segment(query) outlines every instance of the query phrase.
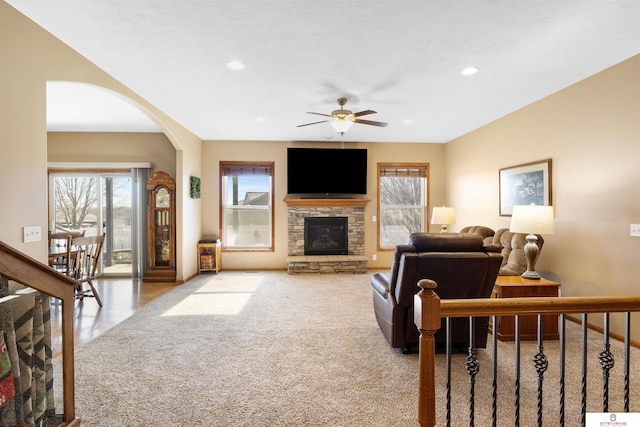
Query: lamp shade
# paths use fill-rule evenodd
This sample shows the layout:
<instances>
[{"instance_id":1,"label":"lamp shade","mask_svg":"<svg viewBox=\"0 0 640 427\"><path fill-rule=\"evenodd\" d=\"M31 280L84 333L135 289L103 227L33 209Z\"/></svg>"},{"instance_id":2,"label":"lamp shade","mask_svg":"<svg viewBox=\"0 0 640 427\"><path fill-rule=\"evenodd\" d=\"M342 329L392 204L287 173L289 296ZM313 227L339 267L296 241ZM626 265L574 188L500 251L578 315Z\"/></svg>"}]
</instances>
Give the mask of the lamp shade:
<instances>
[{"instance_id":1,"label":"lamp shade","mask_svg":"<svg viewBox=\"0 0 640 427\"><path fill-rule=\"evenodd\" d=\"M513 208L510 227L510 231L514 233L541 234L554 234L554 215L552 206L526 205L515 205Z\"/></svg>"},{"instance_id":2,"label":"lamp shade","mask_svg":"<svg viewBox=\"0 0 640 427\"><path fill-rule=\"evenodd\" d=\"M339 116L334 118L330 121L330 125L339 133L344 133L353 125L354 121L354 117L350 115L345 116Z\"/></svg>"},{"instance_id":3,"label":"lamp shade","mask_svg":"<svg viewBox=\"0 0 640 427\"><path fill-rule=\"evenodd\" d=\"M432 213L431 224L445 224L447 225L455 223L455 208L450 207L441 206L443 207L434 207Z\"/></svg>"}]
</instances>

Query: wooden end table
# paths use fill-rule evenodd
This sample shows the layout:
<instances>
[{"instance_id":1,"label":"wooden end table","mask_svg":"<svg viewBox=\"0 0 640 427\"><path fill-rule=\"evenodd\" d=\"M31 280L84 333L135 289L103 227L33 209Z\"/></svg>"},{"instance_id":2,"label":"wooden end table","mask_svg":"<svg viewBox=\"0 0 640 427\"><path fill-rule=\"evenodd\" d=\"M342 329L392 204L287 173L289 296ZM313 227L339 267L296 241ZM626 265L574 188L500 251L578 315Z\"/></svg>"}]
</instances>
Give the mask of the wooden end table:
<instances>
[{"instance_id":1,"label":"wooden end table","mask_svg":"<svg viewBox=\"0 0 640 427\"><path fill-rule=\"evenodd\" d=\"M543 278L538 280L521 278L521 276L498 276L492 292L492 298L499 298L540 297L558 297L560 284ZM496 318L496 324L497 337L502 341L511 341L515 340L515 317L511 316L501 316ZM522 341L537 340L537 316L520 316L520 337ZM559 338L558 327L558 315L545 315L543 318L543 340L556 340ZM493 331L493 324L491 328Z\"/></svg>"}]
</instances>

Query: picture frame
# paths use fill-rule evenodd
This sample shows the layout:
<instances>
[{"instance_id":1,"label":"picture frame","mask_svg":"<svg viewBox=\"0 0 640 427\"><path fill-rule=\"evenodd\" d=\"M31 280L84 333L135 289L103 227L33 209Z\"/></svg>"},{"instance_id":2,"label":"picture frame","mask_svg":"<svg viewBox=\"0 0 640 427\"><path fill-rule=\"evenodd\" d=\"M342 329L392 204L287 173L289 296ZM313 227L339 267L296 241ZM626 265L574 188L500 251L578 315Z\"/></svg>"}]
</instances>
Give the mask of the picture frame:
<instances>
[{"instance_id":1,"label":"picture frame","mask_svg":"<svg viewBox=\"0 0 640 427\"><path fill-rule=\"evenodd\" d=\"M499 216L512 216L513 205L526 205L530 204L541 205L552 205L552 162L551 158L504 168L499 170Z\"/></svg>"},{"instance_id":2,"label":"picture frame","mask_svg":"<svg viewBox=\"0 0 640 427\"><path fill-rule=\"evenodd\" d=\"M191 176L190 179L190 197L193 199L199 199L201 196L201 180L199 177Z\"/></svg>"}]
</instances>

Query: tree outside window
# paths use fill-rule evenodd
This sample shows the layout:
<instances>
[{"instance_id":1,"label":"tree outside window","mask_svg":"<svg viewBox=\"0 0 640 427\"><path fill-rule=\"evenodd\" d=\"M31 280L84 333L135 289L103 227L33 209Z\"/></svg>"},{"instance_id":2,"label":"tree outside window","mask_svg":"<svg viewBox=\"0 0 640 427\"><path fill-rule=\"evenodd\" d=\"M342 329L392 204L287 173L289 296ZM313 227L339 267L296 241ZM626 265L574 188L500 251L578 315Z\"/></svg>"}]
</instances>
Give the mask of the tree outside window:
<instances>
[{"instance_id":1,"label":"tree outside window","mask_svg":"<svg viewBox=\"0 0 640 427\"><path fill-rule=\"evenodd\" d=\"M89 221L95 228L97 218L98 196L97 178L91 177L62 177L54 179L54 203L55 212L54 231L77 231L87 227Z\"/></svg>"},{"instance_id":2,"label":"tree outside window","mask_svg":"<svg viewBox=\"0 0 640 427\"><path fill-rule=\"evenodd\" d=\"M378 245L380 249L392 249L399 244L407 244L410 233L421 232L425 230L425 211L427 195L428 164L378 163L379 225Z\"/></svg>"}]
</instances>

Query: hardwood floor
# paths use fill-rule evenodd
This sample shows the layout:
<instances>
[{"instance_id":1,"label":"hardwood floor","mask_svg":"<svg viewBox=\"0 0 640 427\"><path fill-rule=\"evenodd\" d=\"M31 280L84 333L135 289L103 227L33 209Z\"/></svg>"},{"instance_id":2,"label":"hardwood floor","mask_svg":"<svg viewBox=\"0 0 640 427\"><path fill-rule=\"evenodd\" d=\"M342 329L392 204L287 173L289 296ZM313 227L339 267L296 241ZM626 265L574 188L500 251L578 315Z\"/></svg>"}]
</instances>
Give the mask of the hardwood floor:
<instances>
[{"instance_id":1,"label":"hardwood floor","mask_svg":"<svg viewBox=\"0 0 640 427\"><path fill-rule=\"evenodd\" d=\"M75 301L74 308L74 325L75 345L79 346L94 339L135 313L138 309L168 292L176 286L174 283L144 282L140 279L112 278L104 278L94 282L103 302L103 307L99 307L94 298L86 298L82 301ZM54 341L54 354L59 350L61 309L61 305L53 303L51 307L52 334Z\"/></svg>"}]
</instances>

